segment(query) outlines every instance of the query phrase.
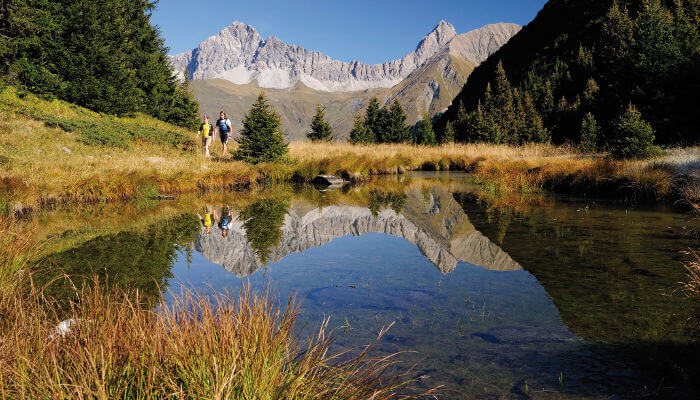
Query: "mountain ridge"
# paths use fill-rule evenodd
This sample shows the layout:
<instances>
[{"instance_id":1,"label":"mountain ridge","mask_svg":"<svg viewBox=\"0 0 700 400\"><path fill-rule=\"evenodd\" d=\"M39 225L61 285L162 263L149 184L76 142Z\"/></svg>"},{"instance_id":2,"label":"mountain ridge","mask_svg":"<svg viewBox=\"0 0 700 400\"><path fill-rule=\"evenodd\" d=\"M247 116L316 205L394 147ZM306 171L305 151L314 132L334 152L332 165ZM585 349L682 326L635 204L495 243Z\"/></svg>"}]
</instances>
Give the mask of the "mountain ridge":
<instances>
[{"instance_id":1,"label":"mountain ridge","mask_svg":"<svg viewBox=\"0 0 700 400\"><path fill-rule=\"evenodd\" d=\"M357 61L345 62L333 59L319 52L305 49L301 46L286 44L274 36L263 39L254 27L240 22L236 22L202 42L196 49L169 57L173 70L182 79L187 77L193 80L210 79L224 79L238 85L249 84L255 80L260 88L282 89L291 88L299 82L314 90L332 92L340 91L345 92L394 87L454 42L449 51L457 52L459 57L477 64L484 60L520 30L520 25L506 23L492 24L458 35L450 23L442 21L418 43L415 50L400 59L373 65Z\"/></svg>"}]
</instances>

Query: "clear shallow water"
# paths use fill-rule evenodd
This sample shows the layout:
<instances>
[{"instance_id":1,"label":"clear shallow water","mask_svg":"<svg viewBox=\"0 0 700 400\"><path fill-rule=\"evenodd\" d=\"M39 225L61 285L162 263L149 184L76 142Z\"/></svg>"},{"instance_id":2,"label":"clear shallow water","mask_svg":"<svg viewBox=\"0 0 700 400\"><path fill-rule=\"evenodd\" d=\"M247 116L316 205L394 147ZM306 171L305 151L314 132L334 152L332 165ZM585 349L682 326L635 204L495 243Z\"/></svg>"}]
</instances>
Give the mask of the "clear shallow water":
<instances>
[{"instance_id":1,"label":"clear shallow water","mask_svg":"<svg viewBox=\"0 0 700 400\"><path fill-rule=\"evenodd\" d=\"M309 188L274 188L258 193L184 199L166 210L137 213L134 219L155 220L136 229L92 237L47 256L43 262L69 274L104 273L117 283L141 286L148 295L157 296L159 286L167 288L166 301L184 285L201 290L235 290L244 283L260 289L270 287L283 299L293 292L302 300L301 328L310 333L324 318L329 318L340 348L371 342L382 327L395 324L375 349L379 353L410 351L401 357L409 364L418 363L418 388L442 385L449 389L443 398L591 398L690 397L695 389L684 377L697 376L697 324L690 318L698 315L698 307L675 289L684 278L679 251L698 245L689 216L661 210L633 210L594 202L536 199L538 205L498 206L480 199L463 175L417 175L402 181L392 179L342 192L322 192ZM226 237L215 222L207 231L197 214L204 218L208 212L220 221L230 212L231 222ZM57 296L70 296L67 288L59 284L53 287Z\"/></svg>"}]
</instances>

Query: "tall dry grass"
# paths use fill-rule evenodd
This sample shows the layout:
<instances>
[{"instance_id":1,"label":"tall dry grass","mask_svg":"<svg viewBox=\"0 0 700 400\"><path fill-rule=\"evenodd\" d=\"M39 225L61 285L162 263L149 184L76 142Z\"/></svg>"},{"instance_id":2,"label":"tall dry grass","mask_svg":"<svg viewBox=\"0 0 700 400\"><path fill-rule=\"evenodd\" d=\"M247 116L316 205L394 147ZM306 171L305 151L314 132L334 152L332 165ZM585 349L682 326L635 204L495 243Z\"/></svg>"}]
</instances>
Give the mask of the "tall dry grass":
<instances>
[{"instance_id":1,"label":"tall dry grass","mask_svg":"<svg viewBox=\"0 0 700 400\"><path fill-rule=\"evenodd\" d=\"M397 374L387 373L397 362L397 356L376 358L371 355L372 345L331 354L329 348L333 340L325 326L319 327L315 336L307 340L301 338L295 325L299 310L293 298L281 305L269 292L257 293L245 288L239 293L207 294L184 291L168 305L154 309L144 308L139 293L98 284L96 277L93 284L78 289L68 309L45 297L40 287L33 286L27 262L30 247L11 221L5 221L0 232L0 373L0 399L287 399L398 399L410 397L401 394L411 379L409 371ZM431 390L413 398L431 396L436 390Z\"/></svg>"},{"instance_id":2,"label":"tall dry grass","mask_svg":"<svg viewBox=\"0 0 700 400\"><path fill-rule=\"evenodd\" d=\"M688 295L700 301L700 255L690 250L687 254L692 258L685 264L685 266L687 273L688 282L683 283L683 287Z\"/></svg>"},{"instance_id":3,"label":"tall dry grass","mask_svg":"<svg viewBox=\"0 0 700 400\"><path fill-rule=\"evenodd\" d=\"M386 371L396 362L393 357L373 358L370 354L371 346L356 350L359 354L347 352L332 355L328 350L332 341L323 325L315 336L306 343L298 336L294 326L299 310L292 299L286 306L279 306L268 293L256 294L246 290L237 295L227 293L210 297L195 293L184 293L172 305L155 312L141 308L134 294L115 292L108 296L96 284L90 289L83 289L67 315L64 332L56 329L57 318L53 309L44 305L37 295L6 302L4 322L0 330L0 398L102 399L146 399L154 398L211 399L401 399L400 392L409 379L407 374L389 376Z\"/></svg>"}]
</instances>

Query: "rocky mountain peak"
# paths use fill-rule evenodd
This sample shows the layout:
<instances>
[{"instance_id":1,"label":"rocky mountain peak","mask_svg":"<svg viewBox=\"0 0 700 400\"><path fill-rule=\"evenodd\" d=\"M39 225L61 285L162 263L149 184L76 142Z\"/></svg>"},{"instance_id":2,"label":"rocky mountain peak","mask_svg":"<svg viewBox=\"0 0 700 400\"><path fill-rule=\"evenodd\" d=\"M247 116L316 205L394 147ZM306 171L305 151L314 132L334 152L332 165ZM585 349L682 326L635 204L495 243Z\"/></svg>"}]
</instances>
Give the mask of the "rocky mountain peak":
<instances>
[{"instance_id":1,"label":"rocky mountain peak","mask_svg":"<svg viewBox=\"0 0 700 400\"><path fill-rule=\"evenodd\" d=\"M442 21L421 40L415 50L401 59L382 64L370 65L355 61L347 63L332 59L324 54L288 44L273 36L264 40L253 26L238 21L203 42L194 50L169 58L176 74L181 78L187 76L192 80L221 78L240 85L256 81L259 87L283 89L293 87L298 81L313 89L330 92L343 91L356 91L377 88L392 88L420 68L457 38L461 37L450 23ZM483 54L492 52L510 38L508 34L493 35L486 33L481 35L473 35L474 39L481 42L472 44L468 43L459 46L466 60L478 63L485 58ZM478 53L468 51L474 48Z\"/></svg>"}]
</instances>

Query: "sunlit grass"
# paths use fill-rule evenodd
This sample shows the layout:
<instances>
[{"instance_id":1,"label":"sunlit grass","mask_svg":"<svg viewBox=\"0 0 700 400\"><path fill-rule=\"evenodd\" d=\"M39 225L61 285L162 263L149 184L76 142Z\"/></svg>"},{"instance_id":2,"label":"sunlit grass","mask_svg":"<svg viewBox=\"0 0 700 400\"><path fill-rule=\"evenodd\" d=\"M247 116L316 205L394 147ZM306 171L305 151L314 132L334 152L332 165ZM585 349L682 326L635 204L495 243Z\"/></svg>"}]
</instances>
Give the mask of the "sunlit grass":
<instances>
[{"instance_id":1,"label":"sunlit grass","mask_svg":"<svg viewBox=\"0 0 700 400\"><path fill-rule=\"evenodd\" d=\"M142 134L127 135L128 147L87 144L82 130L89 121L105 121L106 117L58 100L46 101L28 94L23 97L7 87L0 95L0 102L5 106L0 113L0 213L17 213L55 203L105 201L137 197L144 193L173 194L241 188L257 182L307 181L319 174L334 174L351 181L365 181L377 174L399 174L413 170L466 171L473 174L476 181L499 188L502 193L523 193L535 190L551 190L566 193L637 200L678 199L698 178L699 148L674 149L654 160L621 162L610 160L599 154L584 154L572 147L535 144L516 146L485 144L448 144L436 147L399 144L353 145L346 143L323 143L291 142L288 158L278 163L253 165L231 159L237 145L232 144L229 154L221 154L221 145L215 141L212 149L213 159L205 159L195 140L195 134L142 115L107 119L115 123L114 131L121 135L142 126ZM61 120L63 128L50 121Z\"/></svg>"}]
</instances>

